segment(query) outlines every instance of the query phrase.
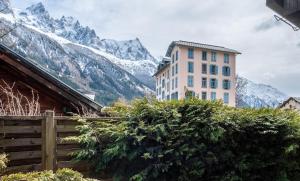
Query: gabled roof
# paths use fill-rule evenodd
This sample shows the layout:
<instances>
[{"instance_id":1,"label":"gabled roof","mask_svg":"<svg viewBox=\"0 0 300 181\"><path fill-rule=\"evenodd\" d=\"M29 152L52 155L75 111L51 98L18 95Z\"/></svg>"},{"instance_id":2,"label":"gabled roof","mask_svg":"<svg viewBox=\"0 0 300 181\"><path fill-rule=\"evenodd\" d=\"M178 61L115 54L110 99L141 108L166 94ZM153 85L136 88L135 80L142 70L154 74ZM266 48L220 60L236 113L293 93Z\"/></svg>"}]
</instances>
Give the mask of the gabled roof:
<instances>
[{"instance_id":1,"label":"gabled roof","mask_svg":"<svg viewBox=\"0 0 300 181\"><path fill-rule=\"evenodd\" d=\"M166 56L167 57L171 57L171 54L173 49L176 45L179 46L183 46L195 48L200 48L208 50L212 50L225 52L237 54L241 54L241 53L235 50L219 46L204 44L192 42L185 41L179 40L181 41L173 41L170 45L167 51Z\"/></svg>"},{"instance_id":2,"label":"gabled roof","mask_svg":"<svg viewBox=\"0 0 300 181\"><path fill-rule=\"evenodd\" d=\"M280 103L279 108L283 108L286 104L292 100L293 100L298 103L300 104L300 97L291 97L285 101L281 104Z\"/></svg>"},{"instance_id":3,"label":"gabled roof","mask_svg":"<svg viewBox=\"0 0 300 181\"><path fill-rule=\"evenodd\" d=\"M51 89L64 97L72 103L78 107L81 103L82 104L89 107L86 107L95 111L99 111L100 112L103 106L96 102L90 99L76 90L66 84L60 80L49 73L48 73L46 69L43 68L33 61L18 54L6 46L2 44L0 44L0 59L2 59L5 61L11 62L12 67L13 66L17 66L16 68L20 70L27 70L27 75L36 80L42 84L45 84L45 82L48 82L52 85L44 85L50 89ZM30 70L30 74L28 70Z\"/></svg>"}]
</instances>

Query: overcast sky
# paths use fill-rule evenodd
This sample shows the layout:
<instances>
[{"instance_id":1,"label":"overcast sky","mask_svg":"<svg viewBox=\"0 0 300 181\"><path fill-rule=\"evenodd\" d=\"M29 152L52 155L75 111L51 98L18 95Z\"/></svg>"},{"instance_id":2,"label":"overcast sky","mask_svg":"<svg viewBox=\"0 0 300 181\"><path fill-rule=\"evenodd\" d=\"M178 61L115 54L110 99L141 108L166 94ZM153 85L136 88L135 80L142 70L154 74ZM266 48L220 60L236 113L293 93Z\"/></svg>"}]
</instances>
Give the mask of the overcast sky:
<instances>
[{"instance_id":1,"label":"overcast sky","mask_svg":"<svg viewBox=\"0 0 300 181\"><path fill-rule=\"evenodd\" d=\"M264 5L266 0L155 0L12 0L14 7L24 9L28 6L38 2L42 2L48 10L51 15L58 18L63 15L76 17L82 24L95 29L100 38L107 38L121 40L132 39L138 37L154 56L160 56L165 54L167 48L171 41L176 40L184 40L219 45L238 50L244 54L237 56L237 73L256 82L269 84L275 87L291 96L300 96L300 31L294 32L290 27L285 24L276 22L273 17L275 13Z\"/></svg>"}]
</instances>

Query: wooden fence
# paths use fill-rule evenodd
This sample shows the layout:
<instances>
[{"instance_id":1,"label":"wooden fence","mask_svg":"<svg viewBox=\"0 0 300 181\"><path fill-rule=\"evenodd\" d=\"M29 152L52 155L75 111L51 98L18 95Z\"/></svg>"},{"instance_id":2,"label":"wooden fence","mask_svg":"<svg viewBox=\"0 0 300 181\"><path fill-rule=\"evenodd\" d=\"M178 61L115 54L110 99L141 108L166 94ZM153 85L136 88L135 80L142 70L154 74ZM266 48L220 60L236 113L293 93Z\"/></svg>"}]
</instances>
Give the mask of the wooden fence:
<instances>
[{"instance_id":1,"label":"wooden fence","mask_svg":"<svg viewBox=\"0 0 300 181\"><path fill-rule=\"evenodd\" d=\"M23 116L19 117L11 116L0 117L0 153L3 152L7 153L10 161L7 168L4 173L5 174L20 172L24 172L46 170L55 170L61 168L70 168L79 171L85 175L89 175L89 165L83 162L79 163L73 162L70 154L80 148L78 144L73 142L62 142L62 139L68 136L75 136L79 134L75 128L79 123L72 117L55 117L53 111L46 111L44 116L27 117ZM119 118L107 118L101 117L99 118L84 118L88 121L98 120L102 121L109 120L115 120Z\"/></svg>"}]
</instances>

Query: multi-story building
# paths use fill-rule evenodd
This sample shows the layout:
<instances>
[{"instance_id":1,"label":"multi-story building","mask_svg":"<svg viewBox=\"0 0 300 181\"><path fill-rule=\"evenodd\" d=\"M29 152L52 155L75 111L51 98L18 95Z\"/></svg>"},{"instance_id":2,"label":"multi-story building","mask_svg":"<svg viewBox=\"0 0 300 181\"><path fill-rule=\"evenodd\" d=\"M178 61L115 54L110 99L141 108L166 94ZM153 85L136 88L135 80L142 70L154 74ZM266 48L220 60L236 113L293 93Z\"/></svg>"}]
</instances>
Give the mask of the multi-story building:
<instances>
[{"instance_id":1,"label":"multi-story building","mask_svg":"<svg viewBox=\"0 0 300 181\"><path fill-rule=\"evenodd\" d=\"M156 95L158 100L183 99L193 96L206 100L223 100L225 104L235 107L236 104L235 99L236 90L235 86L236 68L236 55L241 53L237 51L223 47L197 43L182 41L173 41L167 51L166 56L159 65L157 72L153 75L156 79Z\"/></svg>"}]
</instances>

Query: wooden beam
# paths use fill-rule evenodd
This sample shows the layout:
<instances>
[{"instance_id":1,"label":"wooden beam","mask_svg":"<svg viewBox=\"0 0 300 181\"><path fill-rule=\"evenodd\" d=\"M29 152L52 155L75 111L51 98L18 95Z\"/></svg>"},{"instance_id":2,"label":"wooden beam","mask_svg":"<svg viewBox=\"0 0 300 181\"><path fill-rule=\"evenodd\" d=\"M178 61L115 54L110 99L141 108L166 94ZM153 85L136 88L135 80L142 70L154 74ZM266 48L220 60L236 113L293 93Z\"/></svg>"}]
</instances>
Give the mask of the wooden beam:
<instances>
[{"instance_id":1,"label":"wooden beam","mask_svg":"<svg viewBox=\"0 0 300 181\"><path fill-rule=\"evenodd\" d=\"M42 138L43 142L42 147L42 162L43 170L53 170L55 171L57 167L56 150L56 121L54 118L54 112L52 111L46 111L45 115L45 119L42 123L43 130L42 133Z\"/></svg>"},{"instance_id":2,"label":"wooden beam","mask_svg":"<svg viewBox=\"0 0 300 181\"><path fill-rule=\"evenodd\" d=\"M5 126L0 130L0 134L7 134L22 133L22 134L29 133L41 133L41 126Z\"/></svg>"},{"instance_id":3,"label":"wooden beam","mask_svg":"<svg viewBox=\"0 0 300 181\"><path fill-rule=\"evenodd\" d=\"M26 151L22 152L12 152L8 153L8 158L10 161L17 160L30 159L37 158L41 158L41 151Z\"/></svg>"},{"instance_id":4,"label":"wooden beam","mask_svg":"<svg viewBox=\"0 0 300 181\"><path fill-rule=\"evenodd\" d=\"M37 146L42 144L42 139L40 138L23 138L21 139L0 139L0 145L1 145L0 147L10 147L27 146Z\"/></svg>"}]
</instances>

